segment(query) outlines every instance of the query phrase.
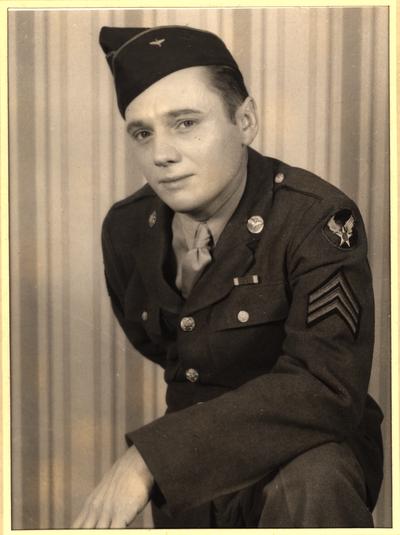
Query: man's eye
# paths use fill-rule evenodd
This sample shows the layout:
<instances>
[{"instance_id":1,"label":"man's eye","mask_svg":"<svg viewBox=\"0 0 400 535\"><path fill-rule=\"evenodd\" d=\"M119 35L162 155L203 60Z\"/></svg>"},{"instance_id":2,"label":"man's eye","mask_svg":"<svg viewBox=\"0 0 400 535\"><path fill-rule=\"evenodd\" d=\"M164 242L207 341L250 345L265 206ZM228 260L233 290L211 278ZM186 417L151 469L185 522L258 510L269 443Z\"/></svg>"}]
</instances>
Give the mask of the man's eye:
<instances>
[{"instance_id":1,"label":"man's eye","mask_svg":"<svg viewBox=\"0 0 400 535\"><path fill-rule=\"evenodd\" d=\"M149 131L143 130L139 130L141 131L133 132L132 131L131 135L135 140L139 141L143 141L150 137L151 133Z\"/></svg>"},{"instance_id":2,"label":"man's eye","mask_svg":"<svg viewBox=\"0 0 400 535\"><path fill-rule=\"evenodd\" d=\"M196 123L196 121L191 119L184 119L186 120L179 121L177 125L177 128L181 130L184 130L193 127Z\"/></svg>"}]
</instances>

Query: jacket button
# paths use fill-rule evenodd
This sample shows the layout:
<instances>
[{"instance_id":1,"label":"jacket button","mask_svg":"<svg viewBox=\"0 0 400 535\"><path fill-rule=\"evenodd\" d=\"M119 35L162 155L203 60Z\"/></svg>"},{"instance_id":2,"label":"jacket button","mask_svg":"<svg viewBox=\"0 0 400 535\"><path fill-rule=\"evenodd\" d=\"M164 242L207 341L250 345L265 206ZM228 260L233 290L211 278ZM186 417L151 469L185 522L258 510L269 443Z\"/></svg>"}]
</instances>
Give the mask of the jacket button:
<instances>
[{"instance_id":1,"label":"jacket button","mask_svg":"<svg viewBox=\"0 0 400 535\"><path fill-rule=\"evenodd\" d=\"M195 328L195 321L193 317L183 317L181 320L180 325L181 329L186 332L191 331Z\"/></svg>"},{"instance_id":2,"label":"jacket button","mask_svg":"<svg viewBox=\"0 0 400 535\"><path fill-rule=\"evenodd\" d=\"M198 371L192 368L190 368L186 370L185 375L187 380L193 383L197 382L199 378L199 374Z\"/></svg>"},{"instance_id":3,"label":"jacket button","mask_svg":"<svg viewBox=\"0 0 400 535\"><path fill-rule=\"evenodd\" d=\"M147 311L143 311L141 315L141 319L144 321L147 321L148 319L148 313Z\"/></svg>"},{"instance_id":4,"label":"jacket button","mask_svg":"<svg viewBox=\"0 0 400 535\"><path fill-rule=\"evenodd\" d=\"M240 310L237 316L238 320L242 323L246 323L249 319L249 317L250 317L248 312L244 310Z\"/></svg>"},{"instance_id":5,"label":"jacket button","mask_svg":"<svg viewBox=\"0 0 400 535\"><path fill-rule=\"evenodd\" d=\"M278 184L282 183L284 181L285 177L284 173L280 172L275 176L274 182Z\"/></svg>"},{"instance_id":6,"label":"jacket button","mask_svg":"<svg viewBox=\"0 0 400 535\"><path fill-rule=\"evenodd\" d=\"M148 220L148 224L151 229L156 223L157 219L157 215L156 211L153 211L150 215Z\"/></svg>"}]
</instances>

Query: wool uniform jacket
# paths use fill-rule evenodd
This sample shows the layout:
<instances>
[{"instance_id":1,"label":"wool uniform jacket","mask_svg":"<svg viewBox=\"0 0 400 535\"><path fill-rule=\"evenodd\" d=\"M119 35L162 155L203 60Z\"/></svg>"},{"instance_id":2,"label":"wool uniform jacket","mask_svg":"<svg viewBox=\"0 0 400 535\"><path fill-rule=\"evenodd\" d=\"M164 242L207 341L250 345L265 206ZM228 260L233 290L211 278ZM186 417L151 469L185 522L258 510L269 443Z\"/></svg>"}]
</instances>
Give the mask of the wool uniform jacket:
<instances>
[{"instance_id":1,"label":"wool uniform jacket","mask_svg":"<svg viewBox=\"0 0 400 535\"><path fill-rule=\"evenodd\" d=\"M164 497L167 509L173 513L197 506L252 484L309 449L331 441L348 441L365 471L371 509L376 501L382 477L382 459L380 425L383 413L367 393L372 360L374 329L374 302L364 226L358 208L342 192L311 173L262 156L249 148L248 177L245 191L237 209L225 228L212 254L212 261L185 301L173 285L174 275L171 228L172 212L147 185L131 196L113 206L105 218L102 235L106 280L114 312L129 340L141 353L164 368L167 385L167 413L153 422L127 434L128 442L138 448Z\"/></svg>"}]
</instances>

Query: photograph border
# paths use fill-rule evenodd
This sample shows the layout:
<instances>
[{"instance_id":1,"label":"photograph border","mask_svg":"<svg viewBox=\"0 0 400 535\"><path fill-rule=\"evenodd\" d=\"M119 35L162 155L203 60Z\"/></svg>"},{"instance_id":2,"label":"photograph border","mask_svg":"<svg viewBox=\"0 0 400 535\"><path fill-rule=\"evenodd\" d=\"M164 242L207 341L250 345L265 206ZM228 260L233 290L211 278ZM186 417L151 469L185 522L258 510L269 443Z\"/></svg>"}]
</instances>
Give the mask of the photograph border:
<instances>
[{"instance_id":1,"label":"photograph border","mask_svg":"<svg viewBox=\"0 0 400 535\"><path fill-rule=\"evenodd\" d=\"M78 534L83 531L70 529L56 530L12 530L11 525L11 481L10 384L10 326L9 317L10 303L9 280L9 188L8 179L9 167L7 74L8 70L7 49L8 45L7 22L7 9L75 9L186 8L206 7L211 8L314 7L321 6L343 7L380 6L389 8L390 71L390 199L391 302L391 375L392 395L391 399L392 419L392 528L379 528L380 532L400 534L400 431L399 427L400 409L399 386L400 377L399 360L399 341L400 319L399 280L400 275L399 256L400 222L398 213L400 201L398 179L398 160L400 153L398 142L398 130L400 123L398 108L399 46L397 41L400 13L397 1L383 2L342 0L338 2L309 1L305 2L293 1L267 3L256 0L249 2L241 1L237 4L225 1L209 2L189 1L185 2L151 1L144 6L138 2L110 0L106 1L78 0L72 2L56 0L39 1L35 0L16 1L0 0L0 178L0 264L1 268L0 287L0 324L1 358L0 376L2 388L1 409L0 474L2 481L0 507L0 529L4 535L15 532L34 533L38 531L52 533ZM314 535L326 534L349 533L349 529L312 529ZM218 533L221 529L185 529L185 533L207 534ZM182 533L182 529L154 530L141 527L140 532L149 532ZM376 533L377 528L365 529L358 528L350 531L356 534ZM273 533L274 529L239 530L260 533ZM295 532L300 530L285 529L276 531L281 534ZM238 531L223 529L224 533L234 533ZM108 530L92 530L97 533Z\"/></svg>"}]
</instances>

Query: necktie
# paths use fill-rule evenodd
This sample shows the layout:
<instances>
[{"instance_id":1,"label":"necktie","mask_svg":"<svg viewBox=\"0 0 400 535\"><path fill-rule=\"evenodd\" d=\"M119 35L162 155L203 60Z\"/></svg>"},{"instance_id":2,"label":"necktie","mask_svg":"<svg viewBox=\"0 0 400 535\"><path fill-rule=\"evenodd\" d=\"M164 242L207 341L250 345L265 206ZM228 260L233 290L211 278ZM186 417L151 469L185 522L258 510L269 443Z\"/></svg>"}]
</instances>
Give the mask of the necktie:
<instances>
[{"instance_id":1,"label":"necktie","mask_svg":"<svg viewBox=\"0 0 400 535\"><path fill-rule=\"evenodd\" d=\"M212 236L206 223L200 223L196 230L194 238L193 248L188 251L185 256L182 265L182 284L181 293L186 298L197 281L200 277L205 267L211 262L212 258L210 252L212 241Z\"/></svg>"}]
</instances>

